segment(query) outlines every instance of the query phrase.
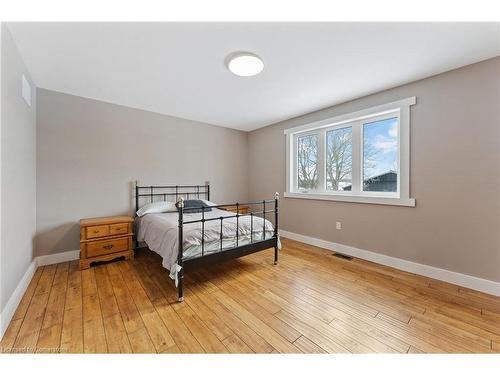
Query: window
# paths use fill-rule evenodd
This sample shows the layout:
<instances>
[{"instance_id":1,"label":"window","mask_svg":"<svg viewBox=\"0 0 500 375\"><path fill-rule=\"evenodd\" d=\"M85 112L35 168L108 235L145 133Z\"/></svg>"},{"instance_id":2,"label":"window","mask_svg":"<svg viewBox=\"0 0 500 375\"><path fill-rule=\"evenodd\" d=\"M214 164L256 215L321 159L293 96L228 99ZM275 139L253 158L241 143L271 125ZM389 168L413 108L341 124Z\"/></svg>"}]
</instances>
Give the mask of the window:
<instances>
[{"instance_id":1,"label":"window","mask_svg":"<svg viewBox=\"0 0 500 375\"><path fill-rule=\"evenodd\" d=\"M399 122L397 116L385 119L371 122L363 124L363 191L397 192L398 148L398 124Z\"/></svg>"},{"instance_id":2,"label":"window","mask_svg":"<svg viewBox=\"0 0 500 375\"><path fill-rule=\"evenodd\" d=\"M333 191L341 191L351 186L352 182L352 128L349 127L331 130L326 132L326 190Z\"/></svg>"},{"instance_id":3,"label":"window","mask_svg":"<svg viewBox=\"0 0 500 375\"><path fill-rule=\"evenodd\" d=\"M284 197L333 200L354 202L414 206L416 201L409 196L409 162L410 106L416 103L416 97L407 99L293 128L285 130L287 141L287 190Z\"/></svg>"}]
</instances>

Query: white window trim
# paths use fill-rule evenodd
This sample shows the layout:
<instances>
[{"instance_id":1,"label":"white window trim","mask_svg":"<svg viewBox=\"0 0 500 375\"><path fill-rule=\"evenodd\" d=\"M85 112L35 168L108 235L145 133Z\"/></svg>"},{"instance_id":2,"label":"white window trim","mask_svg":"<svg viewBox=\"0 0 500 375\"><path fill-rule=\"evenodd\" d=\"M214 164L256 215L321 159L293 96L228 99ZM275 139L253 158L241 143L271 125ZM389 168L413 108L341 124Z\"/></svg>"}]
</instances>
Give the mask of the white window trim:
<instances>
[{"instance_id":1,"label":"white window trim","mask_svg":"<svg viewBox=\"0 0 500 375\"><path fill-rule=\"evenodd\" d=\"M284 130L286 138L286 190L283 197L363 203L404 206L415 207L415 199L410 197L410 106L416 104L416 97L411 97L401 100L326 119ZM363 176L354 171L364 172L360 166L362 160L362 144L355 148L354 142L360 142L361 138L358 132L362 131L362 127L353 127L353 148L360 150L361 154L353 156L352 192L329 192L321 191L299 192L292 190L296 183L296 172L291 170L295 167L295 135L317 131L320 136L318 141L323 143L325 131L330 129L346 127L348 123L357 122L369 118L395 113L399 118L398 147L398 193L362 192L354 190L358 185ZM318 163L318 168L322 168L325 159L320 157L321 162ZM323 182L321 178L319 190L323 190Z\"/></svg>"}]
</instances>

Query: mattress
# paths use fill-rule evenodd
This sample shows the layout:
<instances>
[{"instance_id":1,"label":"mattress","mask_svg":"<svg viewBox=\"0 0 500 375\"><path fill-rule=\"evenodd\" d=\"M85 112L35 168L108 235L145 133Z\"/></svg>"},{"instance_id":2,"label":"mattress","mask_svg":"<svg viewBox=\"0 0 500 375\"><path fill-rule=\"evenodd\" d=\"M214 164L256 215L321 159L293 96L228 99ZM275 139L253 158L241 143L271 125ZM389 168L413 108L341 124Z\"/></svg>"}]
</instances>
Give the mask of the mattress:
<instances>
[{"instance_id":1,"label":"mattress","mask_svg":"<svg viewBox=\"0 0 500 375\"><path fill-rule=\"evenodd\" d=\"M178 212L173 212L149 214L136 219L136 227L137 239L146 243L151 250L159 254L162 258L162 265L170 271L170 277L177 281L176 276L180 268L177 264L178 250ZM271 222L255 215L245 215L239 216L238 223L234 213L212 207L212 210L204 214L205 219L227 217L222 222L222 251L236 247L236 230L238 230L238 245L241 246L253 242L271 238L274 234L274 228ZM202 223L183 224L183 259L190 259L221 251L221 221L217 220L205 221L204 240L202 245ZM183 214L184 222L202 219L202 213Z\"/></svg>"}]
</instances>

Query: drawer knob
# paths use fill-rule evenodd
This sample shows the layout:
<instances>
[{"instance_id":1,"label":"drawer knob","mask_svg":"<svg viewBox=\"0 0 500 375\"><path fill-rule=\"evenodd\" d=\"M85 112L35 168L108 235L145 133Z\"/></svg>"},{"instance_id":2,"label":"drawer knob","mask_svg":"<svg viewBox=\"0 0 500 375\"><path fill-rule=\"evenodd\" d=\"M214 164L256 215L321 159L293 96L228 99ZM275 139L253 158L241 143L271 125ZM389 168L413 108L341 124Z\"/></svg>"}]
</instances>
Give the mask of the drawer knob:
<instances>
[{"instance_id":1,"label":"drawer knob","mask_svg":"<svg viewBox=\"0 0 500 375\"><path fill-rule=\"evenodd\" d=\"M104 249L108 250L113 248L114 246L115 245L110 244L108 245L103 246Z\"/></svg>"},{"instance_id":2,"label":"drawer knob","mask_svg":"<svg viewBox=\"0 0 500 375\"><path fill-rule=\"evenodd\" d=\"M96 234L100 232L98 230L94 230L93 233Z\"/></svg>"}]
</instances>

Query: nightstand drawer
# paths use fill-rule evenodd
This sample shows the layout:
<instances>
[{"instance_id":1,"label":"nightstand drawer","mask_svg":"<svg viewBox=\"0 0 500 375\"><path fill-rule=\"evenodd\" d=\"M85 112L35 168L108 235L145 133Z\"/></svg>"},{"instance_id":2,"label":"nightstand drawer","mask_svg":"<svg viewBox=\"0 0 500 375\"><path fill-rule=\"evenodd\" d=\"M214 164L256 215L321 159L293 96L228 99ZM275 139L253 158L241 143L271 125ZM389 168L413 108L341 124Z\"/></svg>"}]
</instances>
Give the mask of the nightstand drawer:
<instances>
[{"instance_id":1,"label":"nightstand drawer","mask_svg":"<svg viewBox=\"0 0 500 375\"><path fill-rule=\"evenodd\" d=\"M101 225L97 226L90 226L86 228L86 236L88 239L93 238L103 237L109 235L109 226L107 225Z\"/></svg>"},{"instance_id":2,"label":"nightstand drawer","mask_svg":"<svg viewBox=\"0 0 500 375\"><path fill-rule=\"evenodd\" d=\"M113 224L109 226L109 233L110 235L114 235L127 234L129 229L129 224L127 223L121 223L117 224Z\"/></svg>"},{"instance_id":3,"label":"nightstand drawer","mask_svg":"<svg viewBox=\"0 0 500 375\"><path fill-rule=\"evenodd\" d=\"M107 240L91 242L87 243L86 248L86 257L93 257L112 253L129 250L129 238L123 238L121 239Z\"/></svg>"}]
</instances>

